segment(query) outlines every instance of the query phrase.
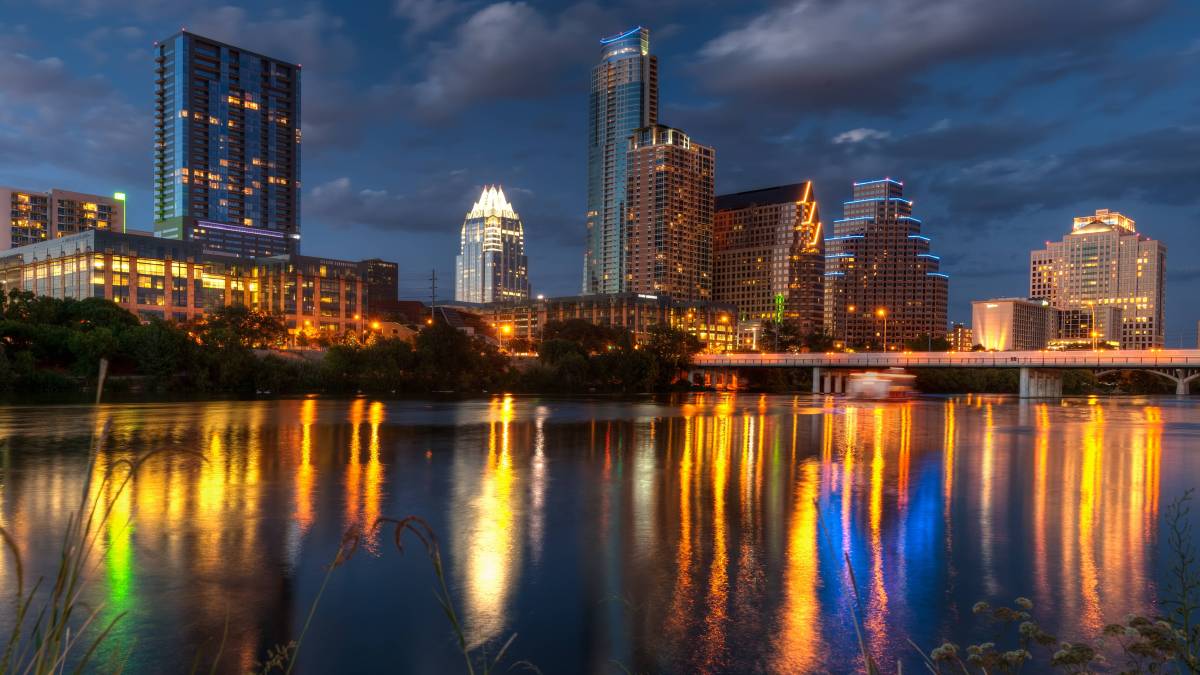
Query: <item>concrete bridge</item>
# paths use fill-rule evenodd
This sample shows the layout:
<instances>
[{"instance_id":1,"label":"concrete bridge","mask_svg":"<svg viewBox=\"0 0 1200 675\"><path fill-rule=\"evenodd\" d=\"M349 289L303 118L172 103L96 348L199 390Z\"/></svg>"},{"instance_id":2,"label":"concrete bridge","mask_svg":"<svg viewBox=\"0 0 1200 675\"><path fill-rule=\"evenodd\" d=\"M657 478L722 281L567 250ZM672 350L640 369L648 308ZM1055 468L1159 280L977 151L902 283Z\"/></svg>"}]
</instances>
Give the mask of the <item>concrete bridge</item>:
<instances>
[{"instance_id":1,"label":"concrete bridge","mask_svg":"<svg viewBox=\"0 0 1200 675\"><path fill-rule=\"evenodd\" d=\"M852 372L898 368L1007 368L1020 370L1020 396L1029 398L1062 396L1062 371L1072 369L1088 369L1100 374L1128 370L1140 370L1153 373L1175 383L1177 395L1188 395L1191 382L1200 379L1200 349L1183 350L1036 351L1010 352L915 352L803 353L703 354L693 357L692 376L718 388L737 388L737 371L758 368L811 368L813 372L813 393L844 393L847 376Z\"/></svg>"}]
</instances>

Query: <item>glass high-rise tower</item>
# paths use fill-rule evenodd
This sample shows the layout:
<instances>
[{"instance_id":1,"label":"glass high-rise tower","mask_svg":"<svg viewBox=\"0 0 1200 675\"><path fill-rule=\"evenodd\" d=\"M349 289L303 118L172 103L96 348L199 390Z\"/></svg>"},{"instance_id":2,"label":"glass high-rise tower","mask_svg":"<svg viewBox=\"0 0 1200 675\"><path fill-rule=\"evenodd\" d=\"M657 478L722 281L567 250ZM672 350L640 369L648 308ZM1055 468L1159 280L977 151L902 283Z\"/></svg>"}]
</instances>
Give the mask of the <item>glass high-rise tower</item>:
<instances>
[{"instance_id":1,"label":"glass high-rise tower","mask_svg":"<svg viewBox=\"0 0 1200 675\"><path fill-rule=\"evenodd\" d=\"M625 267L627 157L630 139L636 130L654 126L658 117L658 81L657 58L649 53L649 29L639 27L602 40L601 61L592 69L589 105L588 146L587 239L583 277L583 294L619 293L628 289Z\"/></svg>"},{"instance_id":2,"label":"glass high-rise tower","mask_svg":"<svg viewBox=\"0 0 1200 675\"><path fill-rule=\"evenodd\" d=\"M510 302L528 299L530 293L523 233L523 224L499 186L484 187L480 198L466 215L461 232L460 252L456 260L455 301L477 303Z\"/></svg>"},{"instance_id":3,"label":"glass high-rise tower","mask_svg":"<svg viewBox=\"0 0 1200 675\"><path fill-rule=\"evenodd\" d=\"M243 256L267 256L299 251L300 107L300 66L182 31L155 44L154 228L159 237L202 241L205 250Z\"/></svg>"}]
</instances>

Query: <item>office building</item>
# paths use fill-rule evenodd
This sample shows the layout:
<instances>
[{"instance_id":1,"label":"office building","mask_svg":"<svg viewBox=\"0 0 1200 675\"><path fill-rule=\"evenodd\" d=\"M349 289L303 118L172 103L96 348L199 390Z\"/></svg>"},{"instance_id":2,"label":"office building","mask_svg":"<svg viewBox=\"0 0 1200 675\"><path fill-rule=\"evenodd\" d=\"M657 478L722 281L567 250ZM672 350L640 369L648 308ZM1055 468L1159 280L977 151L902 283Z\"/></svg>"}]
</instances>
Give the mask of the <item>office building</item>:
<instances>
[{"instance_id":1,"label":"office building","mask_svg":"<svg viewBox=\"0 0 1200 675\"><path fill-rule=\"evenodd\" d=\"M913 202L903 196L903 183L889 178L854 183L852 199L844 203L843 218L833 221L833 234L825 239L825 329L836 341L850 348L899 349L908 341L944 334L947 323L948 276L940 271L940 257L930 251L931 239L921 233L922 222L912 215Z\"/></svg>"},{"instance_id":2,"label":"office building","mask_svg":"<svg viewBox=\"0 0 1200 675\"><path fill-rule=\"evenodd\" d=\"M1092 304L1081 308L1058 310L1057 335L1049 344L1050 349L1120 348L1123 328L1123 310L1118 306Z\"/></svg>"},{"instance_id":3,"label":"office building","mask_svg":"<svg viewBox=\"0 0 1200 675\"><path fill-rule=\"evenodd\" d=\"M678 300L705 301L712 299L712 265L715 151L711 148L694 143L682 131L661 125L638 129L629 140L626 199L626 286L629 292L669 296Z\"/></svg>"},{"instance_id":4,"label":"office building","mask_svg":"<svg viewBox=\"0 0 1200 675\"><path fill-rule=\"evenodd\" d=\"M373 316L385 312L394 312L399 307L398 286L398 267L397 263L376 258L363 261L366 272L367 296L369 300L368 312Z\"/></svg>"},{"instance_id":5,"label":"office building","mask_svg":"<svg viewBox=\"0 0 1200 675\"><path fill-rule=\"evenodd\" d=\"M1045 349L1056 336L1058 329L1058 313L1047 301L1016 298L1000 298L972 302L972 332L975 342L988 350L1001 351L1032 351Z\"/></svg>"},{"instance_id":6,"label":"office building","mask_svg":"<svg viewBox=\"0 0 1200 675\"><path fill-rule=\"evenodd\" d=\"M791 322L805 335L822 330L823 309L824 236L811 181L726 195L716 196L713 237L713 300L737 306L739 322Z\"/></svg>"},{"instance_id":7,"label":"office building","mask_svg":"<svg viewBox=\"0 0 1200 675\"><path fill-rule=\"evenodd\" d=\"M955 323L947 333L946 339L950 346L950 351L963 352L972 351L975 345L974 338L974 334L972 328L961 323Z\"/></svg>"},{"instance_id":8,"label":"office building","mask_svg":"<svg viewBox=\"0 0 1200 675\"><path fill-rule=\"evenodd\" d=\"M460 252L456 260L455 299L460 302L481 303L527 300L530 292L522 222L499 186L489 186L484 188L480 197L466 216L461 229Z\"/></svg>"},{"instance_id":9,"label":"office building","mask_svg":"<svg viewBox=\"0 0 1200 675\"><path fill-rule=\"evenodd\" d=\"M203 243L100 230L92 230L6 251L0 258L0 282L6 287L58 298L102 298L110 300L146 319L155 318L182 322L192 320L220 306L236 304L279 315L293 336L337 335L365 330L364 309L367 305L366 263L293 255L258 258L236 257L205 252Z\"/></svg>"},{"instance_id":10,"label":"office building","mask_svg":"<svg viewBox=\"0 0 1200 675\"><path fill-rule=\"evenodd\" d=\"M582 290L584 294L616 293L627 291L624 250L626 242L625 191L629 140L636 130L655 125L658 119L658 59L649 53L649 29L638 27L601 40L601 60L591 71L587 149L588 154L586 227L587 235Z\"/></svg>"},{"instance_id":11,"label":"office building","mask_svg":"<svg viewBox=\"0 0 1200 675\"><path fill-rule=\"evenodd\" d=\"M155 45L154 213L155 233L164 238L200 241L207 251L250 257L298 252L300 231L300 66L182 31Z\"/></svg>"},{"instance_id":12,"label":"office building","mask_svg":"<svg viewBox=\"0 0 1200 675\"><path fill-rule=\"evenodd\" d=\"M6 221L0 221L0 251L48 240L91 229L123 231L125 226L125 195L120 193L107 197L58 189L52 189L46 192L0 186L0 205L8 211Z\"/></svg>"},{"instance_id":13,"label":"office building","mask_svg":"<svg viewBox=\"0 0 1200 675\"><path fill-rule=\"evenodd\" d=\"M669 297L644 294L624 293L531 299L522 302L464 306L463 310L480 314L486 323L501 328L508 325L505 337L520 338L535 343L541 341L541 331L549 321L583 320L599 326L624 328L630 332L635 345L644 345L649 339L651 329L657 325L665 325L687 331L699 340L704 351L710 353L722 353L735 347L737 339L736 308L730 304L675 300Z\"/></svg>"},{"instance_id":14,"label":"office building","mask_svg":"<svg viewBox=\"0 0 1200 675\"><path fill-rule=\"evenodd\" d=\"M1032 251L1030 259L1030 296L1046 299L1059 310L1086 310L1090 315L1092 307L1118 307L1121 311L1120 346L1125 349L1144 349L1164 346L1164 298L1166 246L1137 232L1134 219L1103 208L1093 215L1074 218L1071 232L1057 242L1047 242L1044 249Z\"/></svg>"}]
</instances>

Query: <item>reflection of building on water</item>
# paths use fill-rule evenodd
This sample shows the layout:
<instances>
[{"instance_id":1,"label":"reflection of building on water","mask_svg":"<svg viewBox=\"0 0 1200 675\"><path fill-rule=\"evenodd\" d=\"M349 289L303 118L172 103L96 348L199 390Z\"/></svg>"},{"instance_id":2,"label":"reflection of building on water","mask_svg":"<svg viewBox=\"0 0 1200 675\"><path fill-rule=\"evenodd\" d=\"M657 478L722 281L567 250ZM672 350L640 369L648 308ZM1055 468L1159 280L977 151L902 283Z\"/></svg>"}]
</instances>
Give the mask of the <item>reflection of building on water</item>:
<instances>
[{"instance_id":1,"label":"reflection of building on water","mask_svg":"<svg viewBox=\"0 0 1200 675\"><path fill-rule=\"evenodd\" d=\"M451 570L460 578L462 613L469 645L476 646L500 636L509 619L507 615L522 562L523 529L525 521L524 495L519 486L513 439L514 402L511 396L493 398L487 412L482 462L475 444L460 442L453 460L453 477L454 503L461 507L450 513L450 521L454 544Z\"/></svg>"},{"instance_id":2,"label":"reflection of building on water","mask_svg":"<svg viewBox=\"0 0 1200 675\"><path fill-rule=\"evenodd\" d=\"M1076 619L1084 629L1152 606L1152 549L1161 501L1165 408L1099 401L1051 406L975 396L936 402L828 403L711 395L697 397L676 416L653 414L554 424L551 407L500 397L472 410L486 422L457 428L449 467L450 503L444 540L452 592L473 645L505 638L529 618L516 613L526 599L553 603L578 624L582 669L603 668L616 652L632 671L773 670L784 672L854 670L853 603L844 556L849 556L863 596L861 619L882 670L891 670L908 637L925 646L953 634L972 603L997 588L1001 597L1029 595L1040 608ZM296 602L306 607L315 589L295 576L332 556L313 544L358 523L372 523L384 509L391 461L384 422L394 403L307 401L205 405L164 420L148 408L112 409L113 436L129 446L202 449L206 462L168 452L151 460L121 496L98 480L123 452L104 454L92 477L98 495L113 502L114 520L104 528L94 600L185 629L172 638L191 645L219 635L230 613L229 669L245 669L271 645L290 636ZM87 475L78 456L5 453L0 520L35 558L54 554L40 533L61 530ZM169 576L182 601L161 603L147 592ZM546 579L578 581L563 597L545 598ZM12 561L0 556L0 588L13 584ZM562 505L578 507L578 521L564 532ZM1069 638L1077 622L1056 628Z\"/></svg>"}]
</instances>

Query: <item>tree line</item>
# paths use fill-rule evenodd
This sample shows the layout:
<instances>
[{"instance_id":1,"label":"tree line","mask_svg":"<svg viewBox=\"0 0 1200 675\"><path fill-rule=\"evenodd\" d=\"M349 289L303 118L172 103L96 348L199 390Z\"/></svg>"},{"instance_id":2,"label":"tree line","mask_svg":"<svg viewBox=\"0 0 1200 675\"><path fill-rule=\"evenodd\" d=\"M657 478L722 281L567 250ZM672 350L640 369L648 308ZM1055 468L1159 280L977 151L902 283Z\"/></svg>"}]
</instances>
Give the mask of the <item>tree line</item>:
<instances>
[{"instance_id":1,"label":"tree line","mask_svg":"<svg viewBox=\"0 0 1200 675\"><path fill-rule=\"evenodd\" d=\"M499 390L537 392L648 392L667 388L701 346L686 332L664 327L655 328L645 348L636 345L627 331L575 321L547 324L538 357L519 359L501 353L493 342L440 323L422 327L411 342L369 334L347 334L324 340L324 351L282 351L289 332L280 317L236 305L224 307L184 324L155 318L145 321L111 301L93 298L79 300L52 298L15 290L0 297L0 391L15 393L76 391L95 385L101 359L110 362L106 390L128 388L184 394L407 393L453 392L465 394Z\"/></svg>"}]
</instances>

